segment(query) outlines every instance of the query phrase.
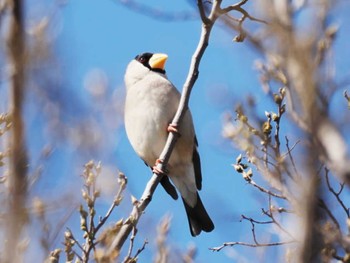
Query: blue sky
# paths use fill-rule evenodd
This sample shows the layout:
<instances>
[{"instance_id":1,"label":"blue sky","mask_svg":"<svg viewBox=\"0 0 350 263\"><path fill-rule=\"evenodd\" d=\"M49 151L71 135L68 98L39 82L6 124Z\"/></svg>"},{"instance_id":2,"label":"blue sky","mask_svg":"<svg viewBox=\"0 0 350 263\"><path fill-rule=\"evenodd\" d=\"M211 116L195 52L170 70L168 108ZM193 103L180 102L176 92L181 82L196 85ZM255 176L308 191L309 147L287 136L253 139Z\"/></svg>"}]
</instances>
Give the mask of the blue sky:
<instances>
[{"instance_id":1,"label":"blue sky","mask_svg":"<svg viewBox=\"0 0 350 263\"><path fill-rule=\"evenodd\" d=\"M69 192L70 196L78 197L80 193L80 177L83 163L91 159L102 162L104 170L115 172L121 170L128 178L128 188L124 202L129 202L131 194L139 198L150 175L149 170L133 151L126 137L122 123L122 115L117 115L105 119L100 114L105 113L100 101L94 99L88 91L84 82L89 74L96 70L106 78L107 95L105 99L110 103L117 103L116 108L122 108L124 89L123 77L126 66L137 54L147 51L167 53L169 57L166 67L168 77L180 90L186 78L191 57L198 43L200 32L200 22L197 18L186 21L160 21L147 15L127 9L117 1L105 0L74 0L61 7L52 17L52 33L55 43L52 47L57 55L58 66L56 72L63 80L57 85L64 85L61 98L67 108L61 110L67 113L63 118L69 125L88 119L94 119L99 127L100 142L97 148L80 147L78 151L73 144L64 144L66 132L62 136L52 137L46 134L44 128L36 132L37 127L44 125L38 109L29 111L29 129L31 138L29 145L32 150L33 164L38 158L41 147L49 142L54 148L52 156L45 164L45 175L50 175L37 184L36 189L43 196L49 193ZM166 214L170 214L172 218L168 244L184 253L189 245L194 244L198 249L196 262L232 262L227 253L235 254L238 250L250 261L256 259L256 250L251 248L241 248L227 249L217 253L209 251L209 247L217 246L227 241L252 241L250 226L247 222L239 222L240 214L260 217L260 209L264 203L265 197L253 190L234 170L231 165L239 153L233 147L230 142L224 140L221 135L222 122L225 111L232 111L235 103L244 99L247 94L253 93L261 109L267 105L265 96L260 89L258 77L253 68L253 61L260 58L246 42L238 43L232 42L234 35L216 24L211 37L210 44L201 62L200 74L192 93L190 103L200 148L203 176L203 189L200 194L205 205L215 224L215 230L210 233L203 233L198 237L194 238L190 236L184 209L181 201L174 201L159 187L139 224L139 231L136 242L136 249L146 239L152 241L140 256L140 262L148 262L155 252L153 240L157 223ZM189 1L155 1L147 1L147 5L154 6L165 12L182 12L195 13L196 9L189 5ZM113 198L113 189L104 195L99 203L102 215ZM111 217L116 220L129 214L130 205L125 204ZM79 221L77 213L66 224L79 235ZM48 9L56 9L51 4L45 3ZM62 235L58 241L64 240Z\"/></svg>"}]
</instances>

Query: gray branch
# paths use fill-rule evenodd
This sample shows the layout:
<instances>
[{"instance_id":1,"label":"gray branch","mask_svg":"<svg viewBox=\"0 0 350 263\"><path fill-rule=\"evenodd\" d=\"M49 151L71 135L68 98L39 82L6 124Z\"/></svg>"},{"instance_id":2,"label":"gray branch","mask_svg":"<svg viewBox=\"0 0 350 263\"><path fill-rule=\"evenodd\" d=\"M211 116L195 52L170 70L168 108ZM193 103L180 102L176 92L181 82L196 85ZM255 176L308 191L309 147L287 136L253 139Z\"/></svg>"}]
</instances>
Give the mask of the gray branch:
<instances>
[{"instance_id":1,"label":"gray branch","mask_svg":"<svg viewBox=\"0 0 350 263\"><path fill-rule=\"evenodd\" d=\"M24 126L22 115L24 93L25 71L25 61L24 57L25 53L24 20L22 1L8 1L6 7L9 17L6 53L9 67L11 70L9 74L10 108L11 120L12 124L9 141L10 157L10 172L7 178L9 182L7 223L6 232L6 237L7 241L4 249L5 253L4 262L16 262L20 261L20 256L18 252L18 246L21 236L21 232L27 221L26 203L28 183L27 182L27 173L28 161L25 143Z\"/></svg>"}]
</instances>

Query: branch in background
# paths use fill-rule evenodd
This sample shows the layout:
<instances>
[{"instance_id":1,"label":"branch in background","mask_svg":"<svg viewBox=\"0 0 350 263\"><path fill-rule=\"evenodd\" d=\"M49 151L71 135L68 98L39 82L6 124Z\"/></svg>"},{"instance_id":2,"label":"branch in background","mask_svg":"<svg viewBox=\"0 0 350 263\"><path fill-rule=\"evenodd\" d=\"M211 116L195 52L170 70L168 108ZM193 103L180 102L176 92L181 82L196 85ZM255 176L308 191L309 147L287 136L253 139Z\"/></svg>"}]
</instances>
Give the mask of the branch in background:
<instances>
[{"instance_id":1,"label":"branch in background","mask_svg":"<svg viewBox=\"0 0 350 263\"><path fill-rule=\"evenodd\" d=\"M276 193L269 190L258 184L252 179L253 175L252 169L248 167L248 165L244 163L242 163L242 157L240 154L236 159L236 163L232 165L236 171L237 172L241 174L242 174L243 179L249 184L250 184L258 189L262 192L270 196L272 196L278 198L287 200L287 197L281 194ZM248 169L248 171L245 170Z\"/></svg>"},{"instance_id":2,"label":"branch in background","mask_svg":"<svg viewBox=\"0 0 350 263\"><path fill-rule=\"evenodd\" d=\"M10 100L12 127L9 144L10 154L10 173L8 178L9 184L8 209L6 234L5 257L4 262L19 262L20 254L18 251L18 246L20 239L22 230L27 221L26 203L27 197L27 169L28 163L25 142L24 122L22 117L23 113L22 111L25 92L25 46L24 23L24 19L22 1L7 1L7 6L9 18L7 41L7 53L10 71L9 82L9 89L11 92L11 96Z\"/></svg>"},{"instance_id":3,"label":"branch in background","mask_svg":"<svg viewBox=\"0 0 350 263\"><path fill-rule=\"evenodd\" d=\"M325 170L325 175L327 186L330 192L334 195L338 202L341 206L345 212L348 219L349 217L350 219L350 208L345 205L343 200L342 200L340 196L344 189L345 184L343 183L340 184L340 189L337 191L335 191L331 184L329 180L329 171L326 167Z\"/></svg>"},{"instance_id":4,"label":"branch in background","mask_svg":"<svg viewBox=\"0 0 350 263\"><path fill-rule=\"evenodd\" d=\"M277 174L279 181L277 187L286 199L287 208L292 207L292 211L299 217L298 224L302 230L296 235L296 231L291 229L291 240L295 240L294 235L300 240L295 255L296 262L319 262L325 254L331 258L340 258L336 256L337 250L347 253L347 245L341 241L342 236L339 230L341 221L320 197L324 195L324 188L320 183L318 169L323 162L334 172L344 176L339 176L343 181L349 173L345 142L328 113L330 103L326 101L322 91L324 81L322 76L328 72L324 72L321 66L327 58L328 49L320 48L316 66L313 51L322 42L327 47L331 45L333 41L318 41L318 33L313 36L307 36L302 39L298 38L301 29L293 24L287 24L283 21L293 21L293 6L285 1L286 15L281 10L281 5L274 4L265 3L261 6L266 8L265 13L271 22L254 37L248 38L266 58L267 63L257 68L262 72L261 76L262 88L279 106L278 113L266 115L268 121L264 123L263 133L267 136L260 150L251 125L247 125L248 117L241 111L237 119L242 122L230 128L233 140L247 153L248 158L255 161L251 162L266 180L269 187L260 188L254 185L252 178L253 172L243 165L240 157L234 166L237 172L241 173L246 181L268 195L269 199L268 210L263 210L264 215L272 219L274 225L278 227L281 242L287 232L282 224L285 220L278 220L275 208L270 199L277 197L268 192L269 188L276 189L275 180ZM294 146L290 147L287 136L285 136L287 152L282 155L280 137L280 117L286 110L294 122L296 128L304 133L305 140L302 141L303 162L299 158L294 160L292 153ZM325 2L313 4L316 10L322 9L321 15L316 18L315 25L328 25L329 21L325 16L328 7ZM343 185L337 193L327 180L329 193L337 199L339 207L345 211L348 218L348 211L339 196L342 190ZM213 249L217 251L228 245L236 245L240 244L254 247L260 245L256 240L254 228L252 229L254 243L230 242ZM233 18L225 21L233 28L245 33L239 25L240 20ZM271 137L271 118L275 121L275 136ZM260 153L265 154L264 165L260 165ZM334 37L334 29L329 27L329 39ZM285 93L288 107L287 109L282 102ZM345 99L349 102L349 96L344 92ZM280 90L280 94L271 92L276 89ZM246 133L238 133L239 129ZM321 26L320 30L326 29Z\"/></svg>"},{"instance_id":5,"label":"branch in background","mask_svg":"<svg viewBox=\"0 0 350 263\"><path fill-rule=\"evenodd\" d=\"M148 242L149 241L145 241L143 245L137 252L135 256L133 256L131 255L133 251L135 236L136 238L137 231L136 227L134 227L132 233L131 237L130 238L130 243L127 255L123 261L123 263L129 263L136 262L137 260L137 256L144 250L146 245Z\"/></svg>"},{"instance_id":6,"label":"branch in background","mask_svg":"<svg viewBox=\"0 0 350 263\"><path fill-rule=\"evenodd\" d=\"M255 229L255 224L272 224L276 222L274 221L259 221L255 220L252 218L242 215L242 220L246 220L250 222L251 224L251 229L254 242L255 243L239 242L240 241L232 242L226 242L224 243L220 246L209 248L211 250L217 252L221 250L226 247L230 246L230 247L238 245L252 247L265 247L278 246L290 244L295 242L297 241L293 239L289 241L281 242L261 243L257 241L257 239Z\"/></svg>"},{"instance_id":7,"label":"branch in background","mask_svg":"<svg viewBox=\"0 0 350 263\"><path fill-rule=\"evenodd\" d=\"M226 247L230 246L230 247L238 245L252 247L265 247L278 246L290 244L296 242L294 241L279 242L265 243L260 243L258 244L254 243L240 242L236 241L238 242L226 242L221 245L221 246L210 248L209 249L213 251L217 252L221 250Z\"/></svg>"},{"instance_id":8,"label":"branch in background","mask_svg":"<svg viewBox=\"0 0 350 263\"><path fill-rule=\"evenodd\" d=\"M92 257L98 262L112 262L118 257L118 253L106 254L104 249L96 246L107 247L111 243L116 232L118 232L121 226L121 220L115 223L114 226L107 228L101 233L99 232L110 217L114 209L119 206L123 198L124 189L126 189L127 179L124 174L120 173L118 175L118 190L110 207L104 216L100 216L97 222L96 217L97 213L96 208L96 202L100 195L100 191L97 187L97 180L101 173L102 167L100 163L95 164L93 161L89 161L85 166L82 176L84 180L84 188L82 191L82 196L86 204L80 206L79 210L80 214L80 228L83 233L84 243L80 243L75 237L70 229L67 228L65 234L64 249L67 261L73 261L75 258L84 263L90 262ZM125 260L125 262L131 262L133 258L131 256L134 240L132 237L128 256ZM59 254L59 251L51 251L49 261L53 254ZM144 248L142 248L136 253L136 257ZM134 229L134 234L136 234L136 229Z\"/></svg>"}]
</instances>

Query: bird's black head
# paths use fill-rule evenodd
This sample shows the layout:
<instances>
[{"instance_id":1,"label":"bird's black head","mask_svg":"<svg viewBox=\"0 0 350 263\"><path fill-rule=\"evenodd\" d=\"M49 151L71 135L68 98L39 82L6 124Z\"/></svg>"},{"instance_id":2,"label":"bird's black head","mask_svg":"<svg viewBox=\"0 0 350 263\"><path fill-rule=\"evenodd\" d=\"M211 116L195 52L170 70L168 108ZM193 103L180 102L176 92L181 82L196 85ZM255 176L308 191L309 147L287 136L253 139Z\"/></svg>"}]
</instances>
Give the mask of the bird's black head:
<instances>
[{"instance_id":1,"label":"bird's black head","mask_svg":"<svg viewBox=\"0 0 350 263\"><path fill-rule=\"evenodd\" d=\"M152 71L157 72L164 74L165 74L165 70L163 68L153 67L150 61L154 54L155 55L154 53L146 52L141 54L140 54L135 57L135 61L136 60Z\"/></svg>"},{"instance_id":2,"label":"bird's black head","mask_svg":"<svg viewBox=\"0 0 350 263\"><path fill-rule=\"evenodd\" d=\"M143 53L136 56L135 59L136 60L145 66L151 69L150 64L149 66L149 61L150 59L153 55L153 53L145 52L147 53Z\"/></svg>"}]
</instances>

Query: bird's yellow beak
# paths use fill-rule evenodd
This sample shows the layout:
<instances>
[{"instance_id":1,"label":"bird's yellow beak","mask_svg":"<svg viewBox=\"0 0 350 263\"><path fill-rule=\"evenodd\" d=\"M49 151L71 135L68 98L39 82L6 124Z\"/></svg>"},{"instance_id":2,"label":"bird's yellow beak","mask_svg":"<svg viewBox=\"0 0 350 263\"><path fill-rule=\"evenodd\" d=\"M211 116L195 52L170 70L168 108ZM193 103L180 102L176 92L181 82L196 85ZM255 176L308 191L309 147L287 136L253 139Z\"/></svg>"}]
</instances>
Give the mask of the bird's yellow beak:
<instances>
[{"instance_id":1,"label":"bird's yellow beak","mask_svg":"<svg viewBox=\"0 0 350 263\"><path fill-rule=\"evenodd\" d=\"M149 60L149 64L152 69L159 69L164 70L166 61L168 57L166 54L158 53L154 54L153 55Z\"/></svg>"}]
</instances>

